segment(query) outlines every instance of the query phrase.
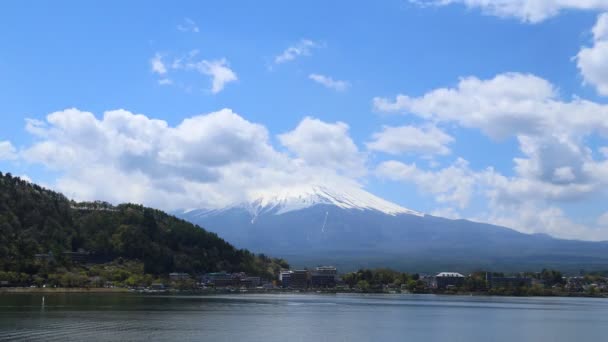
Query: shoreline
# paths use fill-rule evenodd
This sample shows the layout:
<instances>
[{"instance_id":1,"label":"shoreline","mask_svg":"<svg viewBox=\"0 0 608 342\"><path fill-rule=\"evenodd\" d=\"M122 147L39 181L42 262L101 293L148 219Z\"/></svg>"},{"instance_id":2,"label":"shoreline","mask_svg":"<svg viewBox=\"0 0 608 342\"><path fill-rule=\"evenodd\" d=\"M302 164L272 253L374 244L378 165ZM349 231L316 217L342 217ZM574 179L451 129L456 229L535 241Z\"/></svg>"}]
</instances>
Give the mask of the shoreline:
<instances>
[{"instance_id":1,"label":"shoreline","mask_svg":"<svg viewBox=\"0 0 608 342\"><path fill-rule=\"evenodd\" d=\"M129 289L125 288L40 288L18 287L6 287L4 288L0 288L0 294L35 294L39 293L44 294L51 294L55 293L59 294L70 293L130 293Z\"/></svg>"},{"instance_id":2,"label":"shoreline","mask_svg":"<svg viewBox=\"0 0 608 342\"><path fill-rule=\"evenodd\" d=\"M40 288L18 287L6 287L0 289L0 295L7 294L87 294L127 294L148 295L152 296L157 295L217 295L236 294L240 295L257 294L300 294L304 295L343 294L374 294L378 295L413 294L425 295L448 296L474 296L509 297L529 298L538 297L571 298L608 298L606 295L601 294L591 295L579 293L568 293L548 295L524 295L502 294L492 294L485 292L439 293L414 293L400 292L394 293L377 291L364 292L354 291L317 291L311 290L307 291L295 290L251 290L245 291L223 290L177 290L141 291L125 288Z\"/></svg>"}]
</instances>

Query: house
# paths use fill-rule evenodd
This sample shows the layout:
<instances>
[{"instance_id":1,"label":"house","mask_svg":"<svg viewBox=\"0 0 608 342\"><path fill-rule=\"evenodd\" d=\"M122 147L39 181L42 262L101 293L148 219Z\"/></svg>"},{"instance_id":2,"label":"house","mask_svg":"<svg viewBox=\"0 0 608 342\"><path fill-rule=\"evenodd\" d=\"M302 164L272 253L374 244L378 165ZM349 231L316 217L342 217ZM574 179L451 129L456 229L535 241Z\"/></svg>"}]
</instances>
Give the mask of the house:
<instances>
[{"instance_id":1,"label":"house","mask_svg":"<svg viewBox=\"0 0 608 342\"><path fill-rule=\"evenodd\" d=\"M279 280L281 283L283 288L289 288L290 286L291 277L293 273L293 271L289 270L281 270L280 274L279 275Z\"/></svg>"},{"instance_id":2,"label":"house","mask_svg":"<svg viewBox=\"0 0 608 342\"><path fill-rule=\"evenodd\" d=\"M330 266L319 266L315 270L311 272L310 278L311 286L314 288L332 288L336 286L337 280L337 271L336 267Z\"/></svg>"},{"instance_id":3,"label":"house","mask_svg":"<svg viewBox=\"0 0 608 342\"><path fill-rule=\"evenodd\" d=\"M289 285L290 288L299 289L305 289L309 288L310 284L310 272L306 269L302 270L296 270L292 273L290 278Z\"/></svg>"},{"instance_id":4,"label":"house","mask_svg":"<svg viewBox=\"0 0 608 342\"><path fill-rule=\"evenodd\" d=\"M261 278L259 277L244 277L240 278L240 285L249 288L257 287L261 285Z\"/></svg>"},{"instance_id":5,"label":"house","mask_svg":"<svg viewBox=\"0 0 608 342\"><path fill-rule=\"evenodd\" d=\"M486 281L490 289L495 288L513 288L528 287L532 285L532 278L514 276L512 277L499 277L493 276L492 272L486 272Z\"/></svg>"},{"instance_id":6,"label":"house","mask_svg":"<svg viewBox=\"0 0 608 342\"><path fill-rule=\"evenodd\" d=\"M584 291L586 283L584 277L570 277L569 279L568 277L565 287L568 291L573 292L580 292Z\"/></svg>"},{"instance_id":7,"label":"house","mask_svg":"<svg viewBox=\"0 0 608 342\"><path fill-rule=\"evenodd\" d=\"M239 280L235 275L225 272L215 272L211 273L208 273L203 276L201 280L202 283L205 284L217 287L223 287L238 286Z\"/></svg>"},{"instance_id":8,"label":"house","mask_svg":"<svg viewBox=\"0 0 608 342\"><path fill-rule=\"evenodd\" d=\"M462 274L454 272L441 272L434 277L433 287L437 289L445 289L463 286L465 278Z\"/></svg>"}]
</instances>

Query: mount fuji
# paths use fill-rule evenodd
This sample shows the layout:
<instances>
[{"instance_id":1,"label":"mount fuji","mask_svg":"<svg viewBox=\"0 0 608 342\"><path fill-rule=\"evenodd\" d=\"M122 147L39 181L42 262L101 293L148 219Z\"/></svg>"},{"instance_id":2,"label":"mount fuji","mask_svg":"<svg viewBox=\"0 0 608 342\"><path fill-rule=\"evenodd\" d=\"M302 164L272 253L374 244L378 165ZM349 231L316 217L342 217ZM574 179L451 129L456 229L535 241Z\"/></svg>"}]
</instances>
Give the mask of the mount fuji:
<instances>
[{"instance_id":1,"label":"mount fuji","mask_svg":"<svg viewBox=\"0 0 608 342\"><path fill-rule=\"evenodd\" d=\"M306 185L252 193L248 201L217 209L193 209L176 212L177 216L204 227L239 247L284 258L296 266L313 266L321 264L334 264L346 271L362 267L391 267L407 271L428 273L443 270L469 271L480 269L503 271L537 271L543 268L558 268L565 271L577 272L581 269L592 270L608 270L608 243L557 239L544 234L525 234L509 228L464 220L453 220L429 215L399 206L356 187L336 188L323 185Z\"/></svg>"}]
</instances>

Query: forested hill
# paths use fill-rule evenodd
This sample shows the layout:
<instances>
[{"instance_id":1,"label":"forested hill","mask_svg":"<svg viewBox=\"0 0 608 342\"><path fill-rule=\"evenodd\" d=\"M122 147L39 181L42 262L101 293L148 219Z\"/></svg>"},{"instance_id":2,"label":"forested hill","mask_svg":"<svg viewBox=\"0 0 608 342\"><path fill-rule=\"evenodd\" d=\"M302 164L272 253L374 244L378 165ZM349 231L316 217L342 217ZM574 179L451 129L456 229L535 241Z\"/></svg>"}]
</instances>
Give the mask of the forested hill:
<instances>
[{"instance_id":1,"label":"forested hill","mask_svg":"<svg viewBox=\"0 0 608 342\"><path fill-rule=\"evenodd\" d=\"M70 268L69 252L81 250L88 252L99 262L117 260L136 260L142 262L145 274L161 275L173 272L185 272L193 274L218 271L240 272L269 277L287 265L283 260L253 254L246 250L238 250L215 234L158 210L132 204L113 206L102 202L82 203L71 201L61 194L43 188L7 174L0 173L0 271L33 274L41 273L45 266L35 254L52 254L57 268Z\"/></svg>"}]
</instances>

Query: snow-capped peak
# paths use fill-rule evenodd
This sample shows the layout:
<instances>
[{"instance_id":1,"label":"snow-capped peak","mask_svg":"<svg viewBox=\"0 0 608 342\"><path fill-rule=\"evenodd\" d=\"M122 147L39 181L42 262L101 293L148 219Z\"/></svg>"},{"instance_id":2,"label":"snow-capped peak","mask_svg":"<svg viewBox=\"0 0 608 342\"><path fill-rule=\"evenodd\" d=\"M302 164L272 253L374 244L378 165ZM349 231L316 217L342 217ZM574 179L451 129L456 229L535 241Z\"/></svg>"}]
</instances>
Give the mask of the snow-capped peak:
<instances>
[{"instance_id":1,"label":"snow-capped peak","mask_svg":"<svg viewBox=\"0 0 608 342\"><path fill-rule=\"evenodd\" d=\"M272 189L261 191L257 191L250 194L250 201L240 207L244 207L256 216L264 212L272 212L275 214L280 214L310 207L319 204L323 204L334 205L344 209L373 210L379 211L389 215L406 214L423 216L423 214L400 206L394 203L387 201L361 189L356 187L352 187L342 188L338 190L322 185L299 185L286 188Z\"/></svg>"}]
</instances>

